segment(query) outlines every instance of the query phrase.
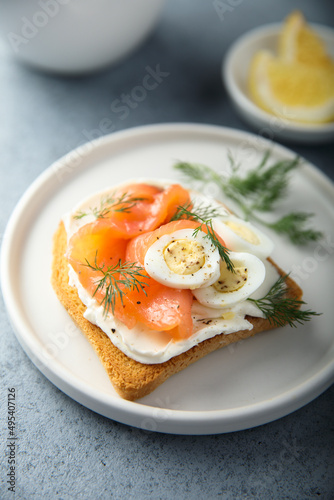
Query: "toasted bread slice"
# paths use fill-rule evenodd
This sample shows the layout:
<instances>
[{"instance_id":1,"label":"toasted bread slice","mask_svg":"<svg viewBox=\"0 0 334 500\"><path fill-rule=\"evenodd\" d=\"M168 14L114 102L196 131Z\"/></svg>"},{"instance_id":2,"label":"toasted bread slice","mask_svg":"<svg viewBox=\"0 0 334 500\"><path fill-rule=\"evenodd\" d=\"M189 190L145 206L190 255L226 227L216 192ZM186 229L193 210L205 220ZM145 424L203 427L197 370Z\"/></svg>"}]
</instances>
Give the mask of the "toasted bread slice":
<instances>
[{"instance_id":1,"label":"toasted bread slice","mask_svg":"<svg viewBox=\"0 0 334 500\"><path fill-rule=\"evenodd\" d=\"M122 398L133 401L143 397L150 393L171 376L210 353L230 344L252 336L260 332L274 328L266 319L250 317L246 317L253 325L253 329L240 331L226 335L222 334L206 340L193 347L186 352L176 356L169 360L160 364L144 364L133 360L116 347L102 330L85 319L83 315L86 308L79 298L76 288L69 286L68 281L68 263L65 255L67 243L67 235L62 221L55 234L54 239L52 274L52 285L59 299L69 314L89 340L97 353L115 389ZM302 290L289 276L286 281L287 287L287 295L300 300L302 295ZM283 271L271 261L281 275L284 275Z\"/></svg>"}]
</instances>

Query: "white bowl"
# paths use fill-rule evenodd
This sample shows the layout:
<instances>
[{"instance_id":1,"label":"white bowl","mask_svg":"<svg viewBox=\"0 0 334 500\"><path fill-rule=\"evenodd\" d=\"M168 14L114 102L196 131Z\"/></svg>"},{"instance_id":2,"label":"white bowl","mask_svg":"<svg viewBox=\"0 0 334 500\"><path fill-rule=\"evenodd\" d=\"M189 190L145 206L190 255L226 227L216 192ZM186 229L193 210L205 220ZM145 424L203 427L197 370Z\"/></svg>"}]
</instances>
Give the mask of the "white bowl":
<instances>
[{"instance_id":1,"label":"white bowl","mask_svg":"<svg viewBox=\"0 0 334 500\"><path fill-rule=\"evenodd\" d=\"M247 89L247 81L250 62L254 54L261 49L267 49L276 54L279 33L282 27L282 23L267 25L250 31L237 40L229 49L222 65L222 74L226 89L237 111L243 119L265 137L270 139L277 138L295 142L316 143L334 141L334 123L313 125L297 123L281 118L276 117L259 108L249 97ZM334 30L323 26L312 25L326 43L329 52L334 58Z\"/></svg>"},{"instance_id":2,"label":"white bowl","mask_svg":"<svg viewBox=\"0 0 334 500\"><path fill-rule=\"evenodd\" d=\"M1 2L0 33L11 51L18 59L40 69L60 73L75 74L97 70L122 59L140 44L150 32L156 23L162 8L164 0L99 0L12 0L8 2Z\"/></svg>"}]
</instances>

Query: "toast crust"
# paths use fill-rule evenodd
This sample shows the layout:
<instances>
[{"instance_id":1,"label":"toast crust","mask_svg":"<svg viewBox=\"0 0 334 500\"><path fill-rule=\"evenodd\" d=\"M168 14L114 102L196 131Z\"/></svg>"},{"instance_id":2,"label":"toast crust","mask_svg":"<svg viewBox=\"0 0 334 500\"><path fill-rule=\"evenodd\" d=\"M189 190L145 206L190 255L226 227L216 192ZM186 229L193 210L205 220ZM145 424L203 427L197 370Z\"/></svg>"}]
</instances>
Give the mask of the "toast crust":
<instances>
[{"instance_id":1,"label":"toast crust","mask_svg":"<svg viewBox=\"0 0 334 500\"><path fill-rule=\"evenodd\" d=\"M95 350L107 373L116 391L122 398L132 401L142 398L150 393L170 377L213 351L252 336L260 332L276 328L263 318L245 317L253 324L253 329L240 331L226 335L221 334L206 340L188 350L188 351L174 357L167 361L160 364L144 364L130 358L114 345L109 338L98 326L94 325L84 318L85 306L81 301L75 288L68 285L68 263L65 255L67 244L67 236L64 226L61 221L54 236L53 249L53 257L51 281L58 298L71 317L85 335ZM300 300L302 296L302 290L289 276L286 281L287 287L287 295ZM281 275L285 274L272 260L268 259L276 268Z\"/></svg>"}]
</instances>

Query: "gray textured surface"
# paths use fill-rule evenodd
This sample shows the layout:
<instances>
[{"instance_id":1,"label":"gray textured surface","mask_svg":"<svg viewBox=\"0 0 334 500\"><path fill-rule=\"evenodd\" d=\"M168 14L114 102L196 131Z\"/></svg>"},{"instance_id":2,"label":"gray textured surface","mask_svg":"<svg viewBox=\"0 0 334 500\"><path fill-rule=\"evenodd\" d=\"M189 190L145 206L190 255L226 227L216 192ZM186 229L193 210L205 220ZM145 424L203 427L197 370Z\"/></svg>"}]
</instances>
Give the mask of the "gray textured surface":
<instances>
[{"instance_id":1,"label":"gray textured surface","mask_svg":"<svg viewBox=\"0 0 334 500\"><path fill-rule=\"evenodd\" d=\"M18 429L16 498L30 499L113 498L264 498L295 499L318 498L329 499L334 497L333 472L333 411L334 391L333 386L314 401L291 415L261 427L231 434L201 437L162 435L134 429L101 417L68 398L43 377L26 356L14 336L1 300L0 309L1 348L0 353L1 395L0 423L1 431L0 469L1 498L14 498L6 486L7 462L6 449L7 387L15 387L17 392L17 423ZM171 0L167 4L157 29L147 42L127 60L115 67L98 74L79 79L61 78L39 73L17 64L0 44L0 231L2 235L7 220L19 197L36 177L56 159L87 140L85 132L99 128L102 119L109 118L115 130L151 123L181 121L218 124L248 130L234 112L221 85L220 76L221 60L230 43L242 33L258 25L281 20L291 9L291 2L224 2L235 7L220 21L212 2ZM158 65L170 75L124 118L110 109L112 102L141 83L147 68ZM292 148L315 164L334 179L334 146L296 146ZM333 25L333 10L329 2L295 1L292 6L302 8L311 21Z\"/></svg>"}]
</instances>

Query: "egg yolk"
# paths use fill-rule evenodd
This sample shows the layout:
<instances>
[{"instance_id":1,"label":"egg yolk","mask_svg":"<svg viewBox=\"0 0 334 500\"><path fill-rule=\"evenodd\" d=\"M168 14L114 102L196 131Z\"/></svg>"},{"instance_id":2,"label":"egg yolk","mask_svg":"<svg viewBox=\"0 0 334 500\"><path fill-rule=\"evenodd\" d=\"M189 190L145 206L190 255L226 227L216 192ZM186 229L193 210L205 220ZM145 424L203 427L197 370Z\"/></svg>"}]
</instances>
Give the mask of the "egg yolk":
<instances>
[{"instance_id":1,"label":"egg yolk","mask_svg":"<svg viewBox=\"0 0 334 500\"><path fill-rule=\"evenodd\" d=\"M231 311L227 312L223 314L222 314L220 318L224 320L232 320L235 316L236 315L232 312Z\"/></svg>"},{"instance_id":2,"label":"egg yolk","mask_svg":"<svg viewBox=\"0 0 334 500\"><path fill-rule=\"evenodd\" d=\"M164 259L168 267L174 274L185 275L193 274L201 269L205 262L205 256L204 247L196 241L190 241L186 239L179 239L173 241L166 246L163 252Z\"/></svg>"},{"instance_id":3,"label":"egg yolk","mask_svg":"<svg viewBox=\"0 0 334 500\"><path fill-rule=\"evenodd\" d=\"M228 270L225 264L222 264L220 270L221 271L220 278L215 282L213 286L218 292L223 293L233 292L240 289L244 284L247 280L248 273L247 268L243 267L234 267L234 273Z\"/></svg>"},{"instance_id":4,"label":"egg yolk","mask_svg":"<svg viewBox=\"0 0 334 500\"><path fill-rule=\"evenodd\" d=\"M247 241L248 242L254 245L259 245L260 241L258 237L252 230L245 226L234 221L226 221L225 224L234 232L240 237Z\"/></svg>"}]
</instances>

